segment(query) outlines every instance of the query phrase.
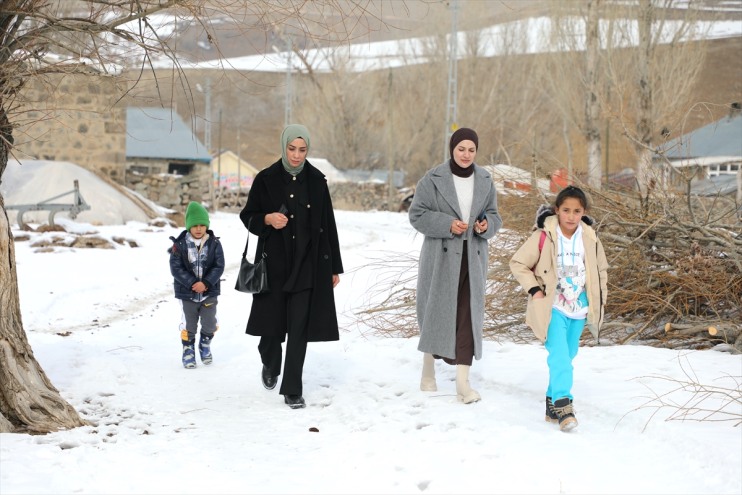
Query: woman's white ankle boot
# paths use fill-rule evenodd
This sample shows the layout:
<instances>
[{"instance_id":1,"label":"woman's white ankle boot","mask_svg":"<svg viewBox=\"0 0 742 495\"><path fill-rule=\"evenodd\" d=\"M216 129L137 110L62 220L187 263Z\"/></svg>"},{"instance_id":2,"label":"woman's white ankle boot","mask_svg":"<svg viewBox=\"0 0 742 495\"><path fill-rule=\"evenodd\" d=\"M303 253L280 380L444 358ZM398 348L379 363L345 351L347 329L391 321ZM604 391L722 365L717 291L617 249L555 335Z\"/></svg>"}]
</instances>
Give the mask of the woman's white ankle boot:
<instances>
[{"instance_id":1,"label":"woman's white ankle boot","mask_svg":"<svg viewBox=\"0 0 742 495\"><path fill-rule=\"evenodd\" d=\"M469 376L470 366L466 365L456 365L456 387L458 400L467 404L481 400L481 397L478 392L470 387L469 380Z\"/></svg>"},{"instance_id":2,"label":"woman's white ankle boot","mask_svg":"<svg viewBox=\"0 0 742 495\"><path fill-rule=\"evenodd\" d=\"M435 360L432 354L428 353L424 353L423 366L420 387L421 391L425 391L430 392L437 391L437 386L435 376Z\"/></svg>"}]
</instances>

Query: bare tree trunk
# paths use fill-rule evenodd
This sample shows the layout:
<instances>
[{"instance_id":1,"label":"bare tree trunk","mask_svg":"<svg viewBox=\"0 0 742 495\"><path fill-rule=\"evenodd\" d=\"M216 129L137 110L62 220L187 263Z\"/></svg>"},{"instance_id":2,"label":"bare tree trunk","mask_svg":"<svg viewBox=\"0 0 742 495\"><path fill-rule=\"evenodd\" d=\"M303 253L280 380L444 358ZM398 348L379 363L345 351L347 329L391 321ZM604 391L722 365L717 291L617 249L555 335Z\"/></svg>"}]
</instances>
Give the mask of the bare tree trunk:
<instances>
[{"instance_id":1,"label":"bare tree trunk","mask_svg":"<svg viewBox=\"0 0 742 495\"><path fill-rule=\"evenodd\" d=\"M638 69L637 67L639 101L637 131L638 142L637 147L638 160L637 167L637 178L639 187L642 194L646 193L651 181L651 164L652 158L651 154L652 134L652 106L653 102L652 85L650 74L650 64L653 49L651 29L654 15L653 11L652 0L641 0L639 10L638 28L639 32L639 44Z\"/></svg>"},{"instance_id":2,"label":"bare tree trunk","mask_svg":"<svg viewBox=\"0 0 742 495\"><path fill-rule=\"evenodd\" d=\"M387 209L390 211L398 211L399 206L396 202L396 189L394 181L394 158L393 145L394 147L393 132L393 73L390 68L388 78L388 85L387 106L388 113L387 130L388 128L387 141L388 179L388 200Z\"/></svg>"},{"instance_id":3,"label":"bare tree trunk","mask_svg":"<svg viewBox=\"0 0 742 495\"><path fill-rule=\"evenodd\" d=\"M563 138L565 142L565 146L567 154L567 170L568 176L571 181L574 176L574 158L573 147L570 139L568 121L565 115L562 120L563 124L562 129Z\"/></svg>"},{"instance_id":4,"label":"bare tree trunk","mask_svg":"<svg viewBox=\"0 0 742 495\"><path fill-rule=\"evenodd\" d=\"M597 94L598 82L598 68L599 32L598 28L600 0L589 0L587 5L586 54L586 91L585 120L585 133L587 144L588 184L595 189L600 189L602 180L601 153L601 137L598 125L600 114L600 105Z\"/></svg>"},{"instance_id":5,"label":"bare tree trunk","mask_svg":"<svg viewBox=\"0 0 742 495\"><path fill-rule=\"evenodd\" d=\"M10 229L10 222L4 206L4 199L0 193L0 286L0 433L16 431L25 431L43 433L81 426L85 424L73 407L66 402L52 384L36 360L28 341L22 325L13 240ZM10 127L4 112L0 112L0 128L4 131L0 137L0 180L8 163L8 148L13 139L8 131Z\"/></svg>"}]
</instances>

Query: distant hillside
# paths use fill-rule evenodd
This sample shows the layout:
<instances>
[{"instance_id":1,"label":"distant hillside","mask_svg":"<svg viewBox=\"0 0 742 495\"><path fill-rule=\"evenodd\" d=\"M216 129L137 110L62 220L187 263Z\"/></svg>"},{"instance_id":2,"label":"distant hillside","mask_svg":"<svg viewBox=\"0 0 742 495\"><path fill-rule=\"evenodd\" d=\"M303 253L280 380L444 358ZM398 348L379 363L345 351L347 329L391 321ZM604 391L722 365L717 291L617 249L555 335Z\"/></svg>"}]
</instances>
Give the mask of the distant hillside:
<instances>
[{"instance_id":1,"label":"distant hillside","mask_svg":"<svg viewBox=\"0 0 742 495\"><path fill-rule=\"evenodd\" d=\"M199 70L187 72L192 88L202 88L174 98L180 114L186 115L193 111L198 117L193 121L198 133L204 134L205 97L203 90L209 78L211 85L212 146L237 150L239 145L241 155L259 167L272 163L279 154L278 139L284 120L286 72L263 73L244 71L219 72ZM742 37L708 41L708 52L693 99L698 104L689 110L683 129L688 131L721 117L725 111L723 106L742 99L742 66L739 55L742 51ZM406 5L395 12L388 9L384 12L387 26L377 24L372 31L356 37L351 41L378 41L449 32L451 13L448 2L411 2L380 2L386 5ZM469 2L460 0L459 30L470 30L545 14L553 3L536 0ZM286 40L280 32L237 29L222 25L218 45L223 57L267 53L284 48ZM206 51L202 32L195 27L182 32L178 41L178 50L192 60L207 59L215 56L216 46ZM632 148L618 129L613 129L609 146L611 171L631 164ZM704 13L705 18L742 20L739 8L742 2L724 2L725 11L711 10ZM332 159L332 143L323 143L323 129L313 129L317 151ZM561 137L555 135L551 163L567 162ZM577 169L584 158L583 143L576 139L573 144ZM294 34L294 46L314 46L322 40L311 40ZM293 74L291 82L294 92L303 84L309 84L305 77ZM296 100L293 104L306 109L315 102ZM709 1L696 4L711 8L720 6L718 2ZM477 63L496 66L495 60L481 59ZM440 85L446 85L446 74L442 72ZM582 7L582 1L564 5ZM610 2L614 5L626 5L626 2ZM685 11L678 9L673 14L681 15ZM357 30L363 32L363 23Z\"/></svg>"},{"instance_id":2,"label":"distant hillside","mask_svg":"<svg viewBox=\"0 0 742 495\"><path fill-rule=\"evenodd\" d=\"M123 80L141 81L118 105L172 106L195 130L199 138L205 139L207 112L210 119L211 150L230 149L259 168L272 163L280 153L278 141L284 122L287 76L285 71L272 72L190 69L186 71L188 82L172 81L173 70L157 70L154 74L149 71L125 73ZM351 147L342 136L336 137L320 125L309 127L313 134L313 155L327 158L340 168L367 166L386 167L387 137L378 130L385 130L388 102L399 108L402 99L414 100L407 111L414 116L417 108L435 108L445 114L445 90L447 83L447 65L439 59L435 65L429 64L425 77L443 96L421 98L417 93L414 69L408 66L393 69L395 85L391 101L384 72L382 82L379 73L353 75L358 84L347 96L347 86L337 82L330 100L339 101L357 94L365 94L376 107L372 118L359 120L345 126L359 134L375 132L372 151L365 150L358 161L337 159L339 149ZM724 106L742 99L742 37L708 41L708 52L692 102L682 128L674 122L672 132L688 131L719 118L726 112ZM178 22L172 42L183 59L202 60L217 57L217 47L223 58L271 52L285 48L285 33L255 26L254 19L246 17L242 25L230 24L219 18L212 19L209 27L217 35L214 44L210 43L202 26L194 22ZM375 22L372 15L356 25L357 15L347 18L343 26L355 26L348 35L350 41L373 41L410 38L451 32L450 2L406 0L367 3L383 9L382 21ZM537 0L461 1L458 26L460 31L479 29L497 24L547 14L548 8L558 3ZM567 162L562 126L550 123L509 138L499 146L512 147L512 164L530 168L532 160L529 141L537 134L545 156L538 157L541 168L547 171ZM427 127L432 130L423 138L414 136L406 141L420 140L419 147L427 147L416 157L395 165L409 171L407 181L414 182L422 170L440 159L443 144L432 143L443 131L443 118L428 115ZM524 62L556 56L550 53L493 58L481 57L460 62L460 74L467 65L476 65L484 76L476 82L486 88L489 74L510 73L526 80L530 74L518 71ZM296 119L298 108L311 117L312 112L330 114L322 102L305 96L308 88L318 83L305 75L291 74L292 120ZM632 146L622 135L622 128L611 128L609 145L604 147L612 172L631 165ZM485 161L498 151L498 129L488 128L485 118L477 129L484 138ZM703 16L742 21L740 10L729 9L742 2L723 2L726 12L705 12ZM575 167L579 170L584 160L584 143L573 135L571 144L574 152ZM520 95L517 87L511 88L499 98L530 104L531 100ZM312 46L328 41L316 38L309 40L294 33L293 44ZM548 109L551 102L538 99L531 108ZM575 9L585 2L559 3ZM410 126L401 126L393 131L396 137ZM604 2L603 5L624 5L628 2ZM721 3L709 1L695 4L713 6Z\"/></svg>"},{"instance_id":3,"label":"distant hillside","mask_svg":"<svg viewBox=\"0 0 742 495\"><path fill-rule=\"evenodd\" d=\"M194 112L202 117L205 113L205 95L195 89L205 87L207 78L212 83L212 146L237 150L239 145L242 157L259 168L272 163L280 153L278 141L284 121L285 87L286 79L285 73L224 73L213 71L189 71L188 76L192 90L188 95L178 94L174 101L181 115L187 116ZM723 106L742 99L742 64L739 57L742 52L742 37L709 41L703 69L692 100L698 104L689 110L684 129L688 131L722 117L726 111ZM611 133L610 166L614 172L630 165L631 147L617 129ZM155 94L146 90L146 83L135 92L139 97L136 104L152 104L157 101ZM554 160L566 162L561 137L555 136ZM576 139L573 143L577 169L585 157L582 142ZM204 119L198 117L192 121L199 136L204 136ZM311 129L315 137L315 146L322 146L323 129ZM163 94L168 94L167 74L163 74L159 87ZM331 149L321 147L314 151L332 160ZM294 76L292 84L296 87L302 83L300 77ZM482 59L479 63L496 65L494 60ZM308 101L296 101L295 105L314 105ZM441 74L441 84L445 84L445 74ZM148 94L149 99L143 102L141 97ZM335 162L340 168L345 168L345 164ZM510 63L518 65L517 58ZM221 108L221 125L218 117ZM434 102L421 102L428 105Z\"/></svg>"},{"instance_id":4,"label":"distant hillside","mask_svg":"<svg viewBox=\"0 0 742 495\"><path fill-rule=\"evenodd\" d=\"M188 60L197 61L214 59L220 54L225 58L271 53L276 49L282 51L287 47L289 36L294 46L303 49L326 46L332 43L358 43L391 40L449 32L451 27L450 19L452 2L448 0L389 0L366 2L335 0L347 17L342 20L325 9L321 15L322 21L335 26L334 42L329 40L323 35L308 34L298 27L273 28L262 26L263 19L249 13L239 17L243 23L237 25L224 16L215 17L209 26L216 36L214 40L209 40L203 27L199 23L184 24L176 32L177 52ZM540 15L547 11L548 0L459 0L460 29L477 29L499 23ZM315 18L320 18L320 14L309 13L303 17L310 23ZM476 3L476 15L467 15L472 9ZM313 4L309 3L305 6L311 10ZM357 8L358 4L366 9Z\"/></svg>"}]
</instances>

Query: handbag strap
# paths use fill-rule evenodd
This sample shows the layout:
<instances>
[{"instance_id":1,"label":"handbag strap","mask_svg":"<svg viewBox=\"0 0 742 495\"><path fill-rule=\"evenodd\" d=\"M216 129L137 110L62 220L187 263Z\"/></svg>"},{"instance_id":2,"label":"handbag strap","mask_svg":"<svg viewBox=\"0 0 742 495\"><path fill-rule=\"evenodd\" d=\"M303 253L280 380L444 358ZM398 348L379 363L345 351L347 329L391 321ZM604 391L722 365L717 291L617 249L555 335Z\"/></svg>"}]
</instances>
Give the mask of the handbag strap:
<instances>
[{"instance_id":1,"label":"handbag strap","mask_svg":"<svg viewBox=\"0 0 742 495\"><path fill-rule=\"evenodd\" d=\"M249 221L248 221L246 245L245 246L242 257L246 258L247 253L249 244L250 231L250 227L251 223L253 217L251 217ZM261 257L265 258L266 256L264 250L264 245L263 247L263 252L261 253ZM254 261L257 261L257 252L256 255L256 260Z\"/></svg>"}]
</instances>

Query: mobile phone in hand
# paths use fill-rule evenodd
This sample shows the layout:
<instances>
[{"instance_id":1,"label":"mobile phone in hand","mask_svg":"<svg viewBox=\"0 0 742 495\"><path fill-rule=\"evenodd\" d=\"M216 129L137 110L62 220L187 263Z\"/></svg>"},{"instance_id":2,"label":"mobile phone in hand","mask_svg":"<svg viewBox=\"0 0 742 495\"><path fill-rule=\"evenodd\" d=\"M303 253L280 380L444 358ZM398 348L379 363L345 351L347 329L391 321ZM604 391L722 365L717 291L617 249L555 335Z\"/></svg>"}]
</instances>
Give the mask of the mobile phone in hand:
<instances>
[{"instance_id":1,"label":"mobile phone in hand","mask_svg":"<svg viewBox=\"0 0 742 495\"><path fill-rule=\"evenodd\" d=\"M486 219L486 215L485 211L482 211L476 219L479 222L481 222L485 220Z\"/></svg>"},{"instance_id":2,"label":"mobile phone in hand","mask_svg":"<svg viewBox=\"0 0 742 495\"><path fill-rule=\"evenodd\" d=\"M278 212L284 215L286 215L288 214L288 210L285 204L281 204L280 208L279 208Z\"/></svg>"}]
</instances>

